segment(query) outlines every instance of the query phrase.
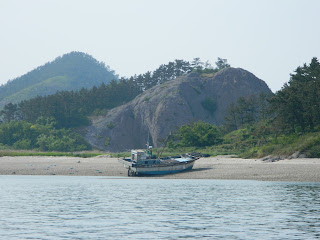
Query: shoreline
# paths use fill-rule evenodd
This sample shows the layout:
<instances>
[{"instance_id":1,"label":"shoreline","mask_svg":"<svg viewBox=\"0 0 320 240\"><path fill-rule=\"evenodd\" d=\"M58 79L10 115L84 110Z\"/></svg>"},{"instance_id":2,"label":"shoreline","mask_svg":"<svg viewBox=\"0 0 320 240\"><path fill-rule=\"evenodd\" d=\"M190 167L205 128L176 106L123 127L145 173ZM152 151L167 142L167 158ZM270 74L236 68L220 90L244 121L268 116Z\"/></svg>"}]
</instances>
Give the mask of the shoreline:
<instances>
[{"instance_id":1,"label":"shoreline","mask_svg":"<svg viewBox=\"0 0 320 240\"><path fill-rule=\"evenodd\" d=\"M137 177L138 178L190 179L203 179L246 180L275 181L314 182L320 182L320 158L309 158L287 159L281 160L274 162L267 162L260 159L249 159L233 158L229 156L217 156L215 157L201 158L197 160L192 170L175 174ZM37 156L7 157L0 157L0 175L52 175L75 176L97 176L120 177L127 177L127 171L122 164L118 162L117 158L112 158L105 156L101 156L89 158L67 157L47 157Z\"/></svg>"}]
</instances>

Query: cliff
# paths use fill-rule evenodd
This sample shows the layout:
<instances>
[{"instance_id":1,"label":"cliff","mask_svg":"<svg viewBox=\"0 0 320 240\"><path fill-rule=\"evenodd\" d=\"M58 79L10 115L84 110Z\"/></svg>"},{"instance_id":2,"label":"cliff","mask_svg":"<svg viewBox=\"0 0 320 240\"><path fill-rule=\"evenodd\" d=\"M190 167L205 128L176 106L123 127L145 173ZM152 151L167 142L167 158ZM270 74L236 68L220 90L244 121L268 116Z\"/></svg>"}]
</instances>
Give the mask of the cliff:
<instances>
[{"instance_id":1,"label":"cliff","mask_svg":"<svg viewBox=\"0 0 320 240\"><path fill-rule=\"evenodd\" d=\"M236 102L239 97L245 97L262 92L267 93L271 93L271 91L265 82L259 79L249 72L239 68L226 68L215 74L207 75L196 73L191 73L150 89L139 95L132 101L126 104L110 110L105 116L99 116L92 120L92 124L87 128L86 139L94 146L100 149L111 151L124 151L136 148L144 148L147 141L152 145L156 147L161 146L161 139L164 139L170 132L175 130L180 126L195 121L204 121L213 124L219 125L223 124L225 115L229 106L232 102Z\"/></svg>"}]
</instances>

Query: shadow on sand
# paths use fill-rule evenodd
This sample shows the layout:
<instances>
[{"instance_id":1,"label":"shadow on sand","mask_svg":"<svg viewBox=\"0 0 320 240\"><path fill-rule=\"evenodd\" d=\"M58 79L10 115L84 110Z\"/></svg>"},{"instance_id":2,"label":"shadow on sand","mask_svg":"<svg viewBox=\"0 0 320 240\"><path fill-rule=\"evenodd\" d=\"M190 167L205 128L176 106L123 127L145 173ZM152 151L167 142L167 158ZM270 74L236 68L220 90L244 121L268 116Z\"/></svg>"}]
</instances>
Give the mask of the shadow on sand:
<instances>
[{"instance_id":1,"label":"shadow on sand","mask_svg":"<svg viewBox=\"0 0 320 240\"><path fill-rule=\"evenodd\" d=\"M203 171L213 169L211 168L194 168L196 169L192 169L188 171L185 172L192 172Z\"/></svg>"}]
</instances>

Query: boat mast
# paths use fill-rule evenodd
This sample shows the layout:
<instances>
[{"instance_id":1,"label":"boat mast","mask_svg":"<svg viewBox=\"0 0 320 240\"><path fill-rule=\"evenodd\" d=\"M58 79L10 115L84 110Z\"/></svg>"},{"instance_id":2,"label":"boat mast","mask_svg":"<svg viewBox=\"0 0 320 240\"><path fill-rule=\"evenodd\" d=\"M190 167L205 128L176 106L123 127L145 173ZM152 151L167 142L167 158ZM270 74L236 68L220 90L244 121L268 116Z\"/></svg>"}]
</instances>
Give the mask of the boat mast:
<instances>
[{"instance_id":1,"label":"boat mast","mask_svg":"<svg viewBox=\"0 0 320 240\"><path fill-rule=\"evenodd\" d=\"M158 158L160 158L166 146L170 136L171 136L171 130L170 132L166 139L164 143L164 145L162 149L159 154Z\"/></svg>"}]
</instances>

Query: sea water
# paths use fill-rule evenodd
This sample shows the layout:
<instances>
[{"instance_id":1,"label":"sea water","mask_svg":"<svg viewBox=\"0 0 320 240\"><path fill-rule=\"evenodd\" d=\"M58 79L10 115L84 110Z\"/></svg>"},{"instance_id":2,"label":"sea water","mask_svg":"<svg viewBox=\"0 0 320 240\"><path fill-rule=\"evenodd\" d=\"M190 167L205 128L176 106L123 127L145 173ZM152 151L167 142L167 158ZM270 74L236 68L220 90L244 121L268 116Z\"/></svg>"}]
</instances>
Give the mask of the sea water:
<instances>
[{"instance_id":1,"label":"sea water","mask_svg":"<svg viewBox=\"0 0 320 240\"><path fill-rule=\"evenodd\" d=\"M188 180L133 178L80 177L76 176L0 176L0 239L157 239L320 239L320 183L277 182L216 180Z\"/></svg>"}]
</instances>

